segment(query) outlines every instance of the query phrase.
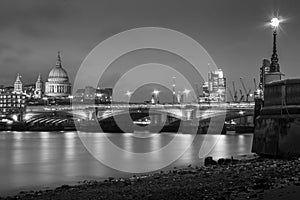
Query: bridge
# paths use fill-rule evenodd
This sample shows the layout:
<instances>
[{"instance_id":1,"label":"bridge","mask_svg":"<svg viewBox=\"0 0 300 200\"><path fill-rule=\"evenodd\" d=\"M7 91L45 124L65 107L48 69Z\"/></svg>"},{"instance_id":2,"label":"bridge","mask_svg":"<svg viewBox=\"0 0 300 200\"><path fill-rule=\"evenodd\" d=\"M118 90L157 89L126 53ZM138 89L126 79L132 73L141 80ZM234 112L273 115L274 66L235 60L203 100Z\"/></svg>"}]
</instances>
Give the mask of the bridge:
<instances>
[{"instance_id":1,"label":"bridge","mask_svg":"<svg viewBox=\"0 0 300 200\"><path fill-rule=\"evenodd\" d=\"M157 125L164 123L168 125L172 125L177 121L188 122L190 121L208 123L210 119L225 115L225 120L228 121L234 119L242 119L252 121L246 118L253 116L254 103L211 103L209 104L178 104L174 105L170 104L157 104L153 105L145 104L124 104L102 105L82 105L78 104L58 106L35 106L27 107L26 112L23 116L23 121L30 126L57 126L65 124L74 124L74 121L85 122L97 120L103 124L109 122L111 124L116 118L120 121L126 123L134 121L144 123L143 121L150 119L152 124Z\"/></svg>"}]
</instances>

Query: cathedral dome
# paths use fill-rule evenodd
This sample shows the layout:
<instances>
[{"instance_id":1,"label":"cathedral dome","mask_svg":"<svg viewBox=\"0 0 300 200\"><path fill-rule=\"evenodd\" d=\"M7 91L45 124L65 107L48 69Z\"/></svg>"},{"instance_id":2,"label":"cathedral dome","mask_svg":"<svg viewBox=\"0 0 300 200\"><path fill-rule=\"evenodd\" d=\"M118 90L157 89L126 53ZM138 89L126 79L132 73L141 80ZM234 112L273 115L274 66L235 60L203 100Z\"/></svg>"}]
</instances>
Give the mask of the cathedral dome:
<instances>
[{"instance_id":1,"label":"cathedral dome","mask_svg":"<svg viewBox=\"0 0 300 200\"><path fill-rule=\"evenodd\" d=\"M48 79L50 81L68 81L68 76L66 71L61 67L56 67L52 69L49 74Z\"/></svg>"},{"instance_id":2,"label":"cathedral dome","mask_svg":"<svg viewBox=\"0 0 300 200\"><path fill-rule=\"evenodd\" d=\"M50 72L48 77L48 81L51 82L68 82L69 80L68 75L65 69L62 68L61 59L59 53L58 55L58 59L56 65L57 66L53 68Z\"/></svg>"}]
</instances>

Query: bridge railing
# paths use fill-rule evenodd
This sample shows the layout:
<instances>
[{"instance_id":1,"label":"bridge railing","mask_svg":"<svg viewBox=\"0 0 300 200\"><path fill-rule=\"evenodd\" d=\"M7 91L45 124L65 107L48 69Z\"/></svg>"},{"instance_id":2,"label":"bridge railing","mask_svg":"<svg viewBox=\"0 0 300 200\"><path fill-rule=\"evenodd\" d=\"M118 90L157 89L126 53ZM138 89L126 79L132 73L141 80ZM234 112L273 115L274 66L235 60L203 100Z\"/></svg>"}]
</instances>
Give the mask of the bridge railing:
<instances>
[{"instance_id":1,"label":"bridge railing","mask_svg":"<svg viewBox=\"0 0 300 200\"><path fill-rule=\"evenodd\" d=\"M254 109L254 102L229 103L212 102L210 103L203 103L197 104L197 103L175 104L116 104L106 105L108 104L102 105L93 105L83 104L85 105L80 104L76 105L77 104L69 105L55 105L43 106L45 105L39 106L27 106L26 111L27 112L40 112L63 111L77 110L94 109L106 110L115 109L141 109L175 109L173 108L180 109L186 109L191 108L196 109L194 108L201 109L217 108L226 109Z\"/></svg>"}]
</instances>

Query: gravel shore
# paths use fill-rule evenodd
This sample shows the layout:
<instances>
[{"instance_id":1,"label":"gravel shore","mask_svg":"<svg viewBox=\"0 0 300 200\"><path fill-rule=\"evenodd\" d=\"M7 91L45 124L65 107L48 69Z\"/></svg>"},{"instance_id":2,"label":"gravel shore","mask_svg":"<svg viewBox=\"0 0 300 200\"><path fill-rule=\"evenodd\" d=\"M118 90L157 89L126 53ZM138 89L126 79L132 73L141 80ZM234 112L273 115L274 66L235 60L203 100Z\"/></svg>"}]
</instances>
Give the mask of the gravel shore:
<instances>
[{"instance_id":1,"label":"gravel shore","mask_svg":"<svg viewBox=\"0 0 300 200\"><path fill-rule=\"evenodd\" d=\"M85 181L78 185L74 186L64 185L53 190L22 192L13 197L0 198L1 199L65 199L69 200L74 199L181 199L244 199L300 199L300 159L281 159L259 158L248 160L222 159L215 161L210 159L206 162L206 166L189 166L185 168L175 169L147 175L140 175L125 179L121 178L116 179L111 177L102 182L92 181Z\"/></svg>"}]
</instances>

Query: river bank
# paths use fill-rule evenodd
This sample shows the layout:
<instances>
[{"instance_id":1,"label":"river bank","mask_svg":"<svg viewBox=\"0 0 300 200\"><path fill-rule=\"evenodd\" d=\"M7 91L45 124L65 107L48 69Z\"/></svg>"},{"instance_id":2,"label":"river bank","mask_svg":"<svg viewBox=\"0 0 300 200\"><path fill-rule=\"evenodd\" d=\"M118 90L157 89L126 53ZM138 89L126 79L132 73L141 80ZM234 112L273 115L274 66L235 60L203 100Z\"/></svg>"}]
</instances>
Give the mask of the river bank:
<instances>
[{"instance_id":1,"label":"river bank","mask_svg":"<svg viewBox=\"0 0 300 200\"><path fill-rule=\"evenodd\" d=\"M279 159L261 158L260 157L253 159L243 159L239 160L235 159L219 159L218 162L210 161L206 163L206 166L189 166L185 168L174 169L148 175L144 175L134 176L130 178L120 178L116 179L112 177L100 182L94 181L85 181L78 185L72 186L64 185L53 190L22 192L13 197L1 198L2 199L248 199L267 199L271 197L276 199L274 195L277 194L277 199L288 198L292 198L299 195L300 187L300 159L293 159L285 160Z\"/></svg>"}]
</instances>

